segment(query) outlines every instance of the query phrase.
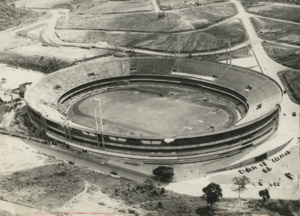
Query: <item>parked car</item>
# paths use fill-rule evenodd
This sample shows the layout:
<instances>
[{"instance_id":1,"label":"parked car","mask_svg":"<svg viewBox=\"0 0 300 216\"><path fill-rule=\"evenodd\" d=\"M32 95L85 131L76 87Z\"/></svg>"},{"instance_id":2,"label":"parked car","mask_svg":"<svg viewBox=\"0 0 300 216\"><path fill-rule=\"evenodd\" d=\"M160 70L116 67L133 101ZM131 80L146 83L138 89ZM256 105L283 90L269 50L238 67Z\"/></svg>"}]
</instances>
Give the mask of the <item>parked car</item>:
<instances>
[{"instance_id":1,"label":"parked car","mask_svg":"<svg viewBox=\"0 0 300 216\"><path fill-rule=\"evenodd\" d=\"M275 181L273 184L275 187L277 185Z\"/></svg>"},{"instance_id":2,"label":"parked car","mask_svg":"<svg viewBox=\"0 0 300 216\"><path fill-rule=\"evenodd\" d=\"M272 162L276 162L277 161L273 158L272 157Z\"/></svg>"},{"instance_id":3,"label":"parked car","mask_svg":"<svg viewBox=\"0 0 300 216\"><path fill-rule=\"evenodd\" d=\"M285 173L285 176L290 179L293 180L294 179L294 175L290 173Z\"/></svg>"},{"instance_id":4,"label":"parked car","mask_svg":"<svg viewBox=\"0 0 300 216\"><path fill-rule=\"evenodd\" d=\"M262 171L265 173L267 173L269 171L264 168Z\"/></svg>"},{"instance_id":5,"label":"parked car","mask_svg":"<svg viewBox=\"0 0 300 216\"><path fill-rule=\"evenodd\" d=\"M277 182L277 187L279 187L280 186L280 182Z\"/></svg>"},{"instance_id":6,"label":"parked car","mask_svg":"<svg viewBox=\"0 0 300 216\"><path fill-rule=\"evenodd\" d=\"M286 157L288 154L286 151L285 153Z\"/></svg>"},{"instance_id":7,"label":"parked car","mask_svg":"<svg viewBox=\"0 0 300 216\"><path fill-rule=\"evenodd\" d=\"M256 166L252 166L253 171L254 170L258 168Z\"/></svg>"},{"instance_id":8,"label":"parked car","mask_svg":"<svg viewBox=\"0 0 300 216\"><path fill-rule=\"evenodd\" d=\"M247 167L246 170L245 168L246 172L250 172L250 171Z\"/></svg>"},{"instance_id":9,"label":"parked car","mask_svg":"<svg viewBox=\"0 0 300 216\"><path fill-rule=\"evenodd\" d=\"M263 186L263 180L261 178L258 183L260 186Z\"/></svg>"},{"instance_id":10,"label":"parked car","mask_svg":"<svg viewBox=\"0 0 300 216\"><path fill-rule=\"evenodd\" d=\"M296 112L293 112L292 115L294 117L297 115Z\"/></svg>"},{"instance_id":11,"label":"parked car","mask_svg":"<svg viewBox=\"0 0 300 216\"><path fill-rule=\"evenodd\" d=\"M271 171L273 169L267 166L266 169L266 170Z\"/></svg>"},{"instance_id":12,"label":"parked car","mask_svg":"<svg viewBox=\"0 0 300 216\"><path fill-rule=\"evenodd\" d=\"M289 155L291 152L287 150L288 151L286 151Z\"/></svg>"},{"instance_id":13,"label":"parked car","mask_svg":"<svg viewBox=\"0 0 300 216\"><path fill-rule=\"evenodd\" d=\"M273 186L273 182L270 182L269 185L271 188Z\"/></svg>"},{"instance_id":14,"label":"parked car","mask_svg":"<svg viewBox=\"0 0 300 216\"><path fill-rule=\"evenodd\" d=\"M238 170L240 174L243 174L245 172L242 170Z\"/></svg>"},{"instance_id":15,"label":"parked car","mask_svg":"<svg viewBox=\"0 0 300 216\"><path fill-rule=\"evenodd\" d=\"M250 167L248 168L251 173L252 169L252 168Z\"/></svg>"},{"instance_id":16,"label":"parked car","mask_svg":"<svg viewBox=\"0 0 300 216\"><path fill-rule=\"evenodd\" d=\"M263 161L262 164L266 166L267 165L266 162Z\"/></svg>"},{"instance_id":17,"label":"parked car","mask_svg":"<svg viewBox=\"0 0 300 216\"><path fill-rule=\"evenodd\" d=\"M262 168L264 165L260 163L261 164L259 164Z\"/></svg>"}]
</instances>

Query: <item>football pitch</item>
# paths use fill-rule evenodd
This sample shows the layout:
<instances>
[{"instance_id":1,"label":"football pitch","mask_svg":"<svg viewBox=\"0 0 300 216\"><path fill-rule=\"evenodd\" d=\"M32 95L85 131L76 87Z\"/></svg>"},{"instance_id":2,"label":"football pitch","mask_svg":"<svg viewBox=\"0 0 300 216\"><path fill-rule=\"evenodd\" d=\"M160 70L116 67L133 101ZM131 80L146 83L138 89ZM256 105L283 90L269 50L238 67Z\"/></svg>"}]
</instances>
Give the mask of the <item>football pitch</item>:
<instances>
[{"instance_id":1,"label":"football pitch","mask_svg":"<svg viewBox=\"0 0 300 216\"><path fill-rule=\"evenodd\" d=\"M69 117L75 122L82 125L95 128L95 123L93 101L96 98L101 100L101 106L104 132L109 132L121 134L164 136L169 137L181 135L189 135L212 131L216 128L222 128L228 125L228 118L230 114L226 109L221 109L218 107L204 105L195 101L187 94L176 95L172 94L168 94L162 95L154 92L136 89L124 89L120 90L116 90L99 93L86 97L76 102L69 111ZM199 97L203 98L200 92Z\"/></svg>"}]
</instances>

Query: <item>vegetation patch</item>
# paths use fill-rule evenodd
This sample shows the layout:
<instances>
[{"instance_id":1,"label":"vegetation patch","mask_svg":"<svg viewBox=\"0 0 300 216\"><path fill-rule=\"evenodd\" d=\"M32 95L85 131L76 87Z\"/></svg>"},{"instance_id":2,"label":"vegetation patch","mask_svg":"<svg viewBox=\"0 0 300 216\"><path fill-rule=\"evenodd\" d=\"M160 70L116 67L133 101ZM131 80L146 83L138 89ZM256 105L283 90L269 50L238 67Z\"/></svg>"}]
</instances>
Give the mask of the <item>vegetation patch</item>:
<instances>
[{"instance_id":1,"label":"vegetation patch","mask_svg":"<svg viewBox=\"0 0 300 216\"><path fill-rule=\"evenodd\" d=\"M209 25L220 21L234 15L238 12L232 3L227 3L229 4L216 5L182 10L177 12L169 12L162 16L160 13L134 13L119 15L92 16L88 15L70 15L67 20L66 17L59 17L56 27L58 29L66 29L105 30L129 31L140 32L179 32L203 28Z\"/></svg>"},{"instance_id":2,"label":"vegetation patch","mask_svg":"<svg viewBox=\"0 0 300 216\"><path fill-rule=\"evenodd\" d=\"M184 8L191 7L196 7L209 4L226 2L229 0L158 0L160 9L163 10L171 10Z\"/></svg>"},{"instance_id":3,"label":"vegetation patch","mask_svg":"<svg viewBox=\"0 0 300 216\"><path fill-rule=\"evenodd\" d=\"M38 56L25 56L17 54L5 52L0 52L0 62L3 63L28 69L39 71L46 73L50 73L60 69L68 67L73 65L75 63L66 61L48 57Z\"/></svg>"},{"instance_id":4,"label":"vegetation patch","mask_svg":"<svg viewBox=\"0 0 300 216\"><path fill-rule=\"evenodd\" d=\"M250 18L253 25L257 34L258 34L260 38L267 40L272 40L279 41L292 44L300 45L300 40L299 36L300 34L300 30L299 25L295 24L292 24L268 19L253 17L251 18Z\"/></svg>"},{"instance_id":5,"label":"vegetation patch","mask_svg":"<svg viewBox=\"0 0 300 216\"><path fill-rule=\"evenodd\" d=\"M117 1L95 0L73 0L73 8L72 13L91 15L95 14L96 15L110 13L117 13L136 12L151 11L154 9L150 0L135 0Z\"/></svg>"},{"instance_id":6,"label":"vegetation patch","mask_svg":"<svg viewBox=\"0 0 300 216\"><path fill-rule=\"evenodd\" d=\"M299 54L300 56L299 48L295 47L291 47L275 44L276 43L263 42L262 44L268 56L277 62L285 66L295 69L300 69L300 61Z\"/></svg>"},{"instance_id":7,"label":"vegetation patch","mask_svg":"<svg viewBox=\"0 0 300 216\"><path fill-rule=\"evenodd\" d=\"M136 209L142 208L149 212L146 216L155 215L161 216L172 215L188 215L192 216L205 215L234 215L231 213L242 212L244 216L253 213L263 213L267 215L274 215L274 213L281 213L284 211L296 215L295 213L298 209L299 201L282 201L270 200L265 203L261 200L229 199L221 197L221 189L218 185L213 183L207 186L204 190L208 197L195 197L177 194L160 187L153 181L149 179L142 183L136 182L121 178L117 178L90 170L83 167L78 167L71 164L62 163L58 164L53 164L17 172L4 176L0 176L0 187L1 199L19 204L25 205L36 208L54 210L62 206L83 191L87 182L93 190L100 190L111 198L117 200L121 200L127 204L128 208L121 211L133 215L139 215ZM209 207L211 199L215 197L214 192L209 188L216 187L218 194L216 194L218 199L213 199L213 207ZM104 205L100 201L99 204Z\"/></svg>"},{"instance_id":8,"label":"vegetation patch","mask_svg":"<svg viewBox=\"0 0 300 216\"><path fill-rule=\"evenodd\" d=\"M16 8L15 4L14 3L10 4L2 3L0 1L0 31L5 30L7 29L21 24L21 23L34 21L38 18L39 14L35 12L26 9L20 8Z\"/></svg>"},{"instance_id":9,"label":"vegetation patch","mask_svg":"<svg viewBox=\"0 0 300 216\"><path fill-rule=\"evenodd\" d=\"M65 167L63 163L59 165L51 165L13 173L13 174L6 176L0 176L1 185L0 188L0 193L3 199L7 201L24 205L36 208L42 208L53 209L61 206L79 193L84 190L84 181L77 175L71 171L72 168Z\"/></svg>"},{"instance_id":10,"label":"vegetation patch","mask_svg":"<svg viewBox=\"0 0 300 216\"><path fill-rule=\"evenodd\" d=\"M266 4L260 3L262 4L255 4L249 5L245 8L247 12L263 16L268 17L285 20L296 22L300 22L300 8L288 7L280 5L281 6L274 4Z\"/></svg>"},{"instance_id":11,"label":"vegetation patch","mask_svg":"<svg viewBox=\"0 0 300 216\"><path fill-rule=\"evenodd\" d=\"M174 53L179 51L179 45L181 53L190 53L217 50L223 48L228 47L228 40L233 45L241 43L247 40L247 36L245 32L244 28L239 19L235 19L214 27L205 31L191 32L176 34L155 34L135 33L127 32L123 33L117 32L92 31L58 30L57 33L63 41L83 43L96 43L102 41L116 46L138 48L159 51Z\"/></svg>"},{"instance_id":12,"label":"vegetation patch","mask_svg":"<svg viewBox=\"0 0 300 216\"><path fill-rule=\"evenodd\" d=\"M300 0L241 0L243 5L250 5L250 6L254 4L256 4L262 2L277 2L291 4L295 4L299 5L300 4Z\"/></svg>"},{"instance_id":13,"label":"vegetation patch","mask_svg":"<svg viewBox=\"0 0 300 216\"><path fill-rule=\"evenodd\" d=\"M295 103L300 104L300 72L296 70L284 70L286 71L282 71L278 72L278 75L288 94L291 100Z\"/></svg>"}]
</instances>

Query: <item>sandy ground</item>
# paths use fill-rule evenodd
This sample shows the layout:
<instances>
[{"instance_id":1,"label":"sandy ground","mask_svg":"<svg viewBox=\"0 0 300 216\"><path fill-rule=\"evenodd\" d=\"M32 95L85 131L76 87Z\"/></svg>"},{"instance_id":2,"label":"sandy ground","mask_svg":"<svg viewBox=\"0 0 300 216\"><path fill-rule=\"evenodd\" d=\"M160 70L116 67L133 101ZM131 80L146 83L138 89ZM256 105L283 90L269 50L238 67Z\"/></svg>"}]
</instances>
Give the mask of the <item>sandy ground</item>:
<instances>
[{"instance_id":1,"label":"sandy ground","mask_svg":"<svg viewBox=\"0 0 300 216\"><path fill-rule=\"evenodd\" d=\"M8 176L13 173L27 170L30 174L32 168L42 167L46 165L61 163L63 161L43 155L30 147L21 139L4 135L0 135L0 177ZM84 180L85 185L84 190L75 196L61 207L52 210L53 213L64 213L67 215L76 215L80 212L84 212L87 215L101 214L105 213L117 215L123 215L130 208L121 199L112 199L102 192L100 187ZM38 211L41 215L45 215L49 213L49 211L45 211L43 206L39 207L44 210L38 210L37 208L24 206L24 203L13 203L2 201L0 203L0 212L10 212L11 215L19 214L23 215L26 211L26 215L36 215ZM23 189L21 185L19 197L28 197L26 187ZM33 190L37 190L34 196L40 196L44 189L38 186ZM134 209L142 215L143 215L144 210L136 208ZM4 200L9 199L9 197L3 196ZM32 172L33 176L37 176L36 172ZM45 188L48 191L51 187L49 185L49 189ZM48 175L52 175L50 171ZM25 202L27 198L24 198Z\"/></svg>"},{"instance_id":2,"label":"sandy ground","mask_svg":"<svg viewBox=\"0 0 300 216\"><path fill-rule=\"evenodd\" d=\"M27 82L32 82L32 83L36 82L46 75L44 74L36 71L30 70L28 70L20 68L11 67L4 64L0 64L0 69L1 73L0 75L0 79L5 78L6 78L6 82L0 86L5 89L11 89L18 88L20 84Z\"/></svg>"},{"instance_id":3,"label":"sandy ground","mask_svg":"<svg viewBox=\"0 0 300 216\"><path fill-rule=\"evenodd\" d=\"M242 67L251 69L256 71L261 72L254 56L249 56L251 57L241 58L232 59L232 65L234 65ZM226 63L226 60L222 60L224 61L219 61L222 63Z\"/></svg>"},{"instance_id":4,"label":"sandy ground","mask_svg":"<svg viewBox=\"0 0 300 216\"><path fill-rule=\"evenodd\" d=\"M42 166L49 163L56 162L47 156L39 154L39 153L27 145L20 139L0 134L0 175L7 175L14 172L35 167Z\"/></svg>"},{"instance_id":5,"label":"sandy ground","mask_svg":"<svg viewBox=\"0 0 300 216\"><path fill-rule=\"evenodd\" d=\"M16 53L25 56L36 56L53 57L69 61L79 60L81 59L88 58L110 54L113 52L101 49L83 49L75 47L60 47L44 46L43 47L41 43L36 43L34 44L28 45L9 50L9 52Z\"/></svg>"},{"instance_id":6,"label":"sandy ground","mask_svg":"<svg viewBox=\"0 0 300 216\"><path fill-rule=\"evenodd\" d=\"M82 212L86 215L103 214L124 215L124 213L128 209L128 205L125 204L122 200L118 200L112 199L102 192L98 186L91 184L86 181L85 190L72 199L62 207L56 210L59 212L65 212L69 215L77 215L78 212ZM137 210L143 216L143 210Z\"/></svg>"}]
</instances>

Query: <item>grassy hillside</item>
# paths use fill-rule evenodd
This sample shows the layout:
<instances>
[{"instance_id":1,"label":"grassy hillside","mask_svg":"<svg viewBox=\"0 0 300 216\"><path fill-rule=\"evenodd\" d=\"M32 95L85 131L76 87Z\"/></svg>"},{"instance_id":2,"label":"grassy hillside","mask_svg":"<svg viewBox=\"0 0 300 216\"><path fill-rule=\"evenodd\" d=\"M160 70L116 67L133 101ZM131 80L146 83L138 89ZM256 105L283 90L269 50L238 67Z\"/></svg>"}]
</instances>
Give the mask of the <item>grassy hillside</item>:
<instances>
[{"instance_id":1,"label":"grassy hillside","mask_svg":"<svg viewBox=\"0 0 300 216\"><path fill-rule=\"evenodd\" d=\"M38 17L38 14L29 10L24 9L20 8L16 8L13 3L11 5L4 3L0 3L0 31L3 30L19 25L23 22L25 21L34 20Z\"/></svg>"},{"instance_id":2,"label":"grassy hillside","mask_svg":"<svg viewBox=\"0 0 300 216\"><path fill-rule=\"evenodd\" d=\"M249 5L258 3L263 2L277 2L291 4L300 4L300 0L241 0L243 5Z\"/></svg>"},{"instance_id":3,"label":"grassy hillside","mask_svg":"<svg viewBox=\"0 0 300 216\"><path fill-rule=\"evenodd\" d=\"M149 32L174 32L191 30L203 28L209 25L220 21L224 19L235 15L237 11L234 5L230 3L226 4L209 6L182 10L177 12L172 12L166 13L166 18L159 18L158 13L134 13L118 15L104 15L100 16L80 15L70 15L68 19L65 17L61 17L58 21L56 28L61 29L75 29L98 30L119 30L126 31Z\"/></svg>"},{"instance_id":4,"label":"grassy hillside","mask_svg":"<svg viewBox=\"0 0 300 216\"><path fill-rule=\"evenodd\" d=\"M262 18L253 17L252 16L251 21L256 31L260 38L267 40L272 40L279 41L292 44L300 45L300 40L299 36L300 34L300 30L299 25L281 22Z\"/></svg>"},{"instance_id":5,"label":"grassy hillside","mask_svg":"<svg viewBox=\"0 0 300 216\"><path fill-rule=\"evenodd\" d=\"M184 8L191 7L199 6L203 5L217 3L226 2L229 0L184 0L186 1L178 0L158 0L159 5L161 10L171 10Z\"/></svg>"},{"instance_id":6,"label":"grassy hillside","mask_svg":"<svg viewBox=\"0 0 300 216\"><path fill-rule=\"evenodd\" d=\"M263 42L262 44L266 52L272 59L281 64L288 67L295 69L300 69L300 57L299 59L300 53L299 48L296 47L296 48L285 46L279 45L275 43L273 43Z\"/></svg>"},{"instance_id":7,"label":"grassy hillside","mask_svg":"<svg viewBox=\"0 0 300 216\"><path fill-rule=\"evenodd\" d=\"M280 5L266 4L256 4L258 5L254 5L247 7L246 8L247 12L263 16L273 18L291 21L296 22L300 22L300 8L288 7Z\"/></svg>"},{"instance_id":8,"label":"grassy hillside","mask_svg":"<svg viewBox=\"0 0 300 216\"><path fill-rule=\"evenodd\" d=\"M102 41L115 45L125 47L132 47L168 52L173 52L178 50L178 36L180 41L181 52L185 52L185 53L215 50L228 46L227 41L231 41L232 45L240 43L247 39L247 35L239 19L234 19L233 21L227 22L204 31L194 32L190 32L179 34L158 34L148 33L150 34L123 32L125 33L115 32L91 31L60 30L56 32L62 40L70 42L91 43L96 43Z\"/></svg>"},{"instance_id":9,"label":"grassy hillside","mask_svg":"<svg viewBox=\"0 0 300 216\"><path fill-rule=\"evenodd\" d=\"M9 175L0 175L0 185L1 199L7 201L35 208L43 209L47 211L62 212L61 207L66 206L68 210L75 206L77 202L83 205L93 206L93 208L89 208L87 212L103 212L103 207L116 200L123 209L116 208L107 210L108 214L146 216L161 216L174 215L183 216L187 215L191 216L222 215L226 216L239 215L278 215L291 216L299 214L299 201L281 200L270 200L266 202L256 199L235 199L221 198L219 202L214 204L213 209L208 208L207 203L201 196L195 197L178 194L160 188L152 181L148 179L143 183L139 183L122 178L115 178L101 173L97 173L89 169L64 163L47 165L13 173ZM72 198L77 195L76 202L69 202ZM83 212L84 206L81 206L80 212Z\"/></svg>"},{"instance_id":10,"label":"grassy hillside","mask_svg":"<svg viewBox=\"0 0 300 216\"><path fill-rule=\"evenodd\" d=\"M77 13L89 15L94 14L96 15L108 13L122 13L126 12L147 11L152 11L153 7L151 3L151 0L131 0L117 1L95 0L74 0L73 3L73 8L72 13Z\"/></svg>"}]
</instances>

